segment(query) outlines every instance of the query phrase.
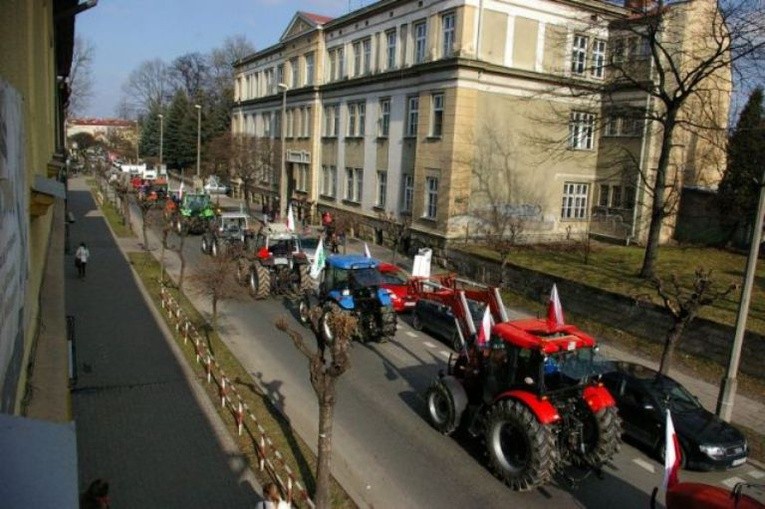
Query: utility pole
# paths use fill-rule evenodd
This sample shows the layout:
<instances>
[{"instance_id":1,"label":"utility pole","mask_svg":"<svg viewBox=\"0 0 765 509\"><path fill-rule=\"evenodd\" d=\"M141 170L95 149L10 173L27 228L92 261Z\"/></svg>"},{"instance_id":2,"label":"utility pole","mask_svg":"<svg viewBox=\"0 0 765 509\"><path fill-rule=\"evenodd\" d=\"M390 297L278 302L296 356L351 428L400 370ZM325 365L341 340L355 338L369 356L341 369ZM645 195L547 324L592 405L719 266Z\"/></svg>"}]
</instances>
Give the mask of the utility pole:
<instances>
[{"instance_id":1,"label":"utility pole","mask_svg":"<svg viewBox=\"0 0 765 509\"><path fill-rule=\"evenodd\" d=\"M722 381L716 409L717 416L730 423L737 387L737 375L748 316L751 296L759 253L760 244L762 240L763 218L765 214L765 170L759 184L760 188L759 199L748 258L741 298L738 310L735 333L726 376Z\"/></svg>"},{"instance_id":2,"label":"utility pole","mask_svg":"<svg viewBox=\"0 0 765 509\"><path fill-rule=\"evenodd\" d=\"M158 117L160 121L160 135L159 156L159 165L161 166L163 162L163 114L158 114Z\"/></svg>"},{"instance_id":3,"label":"utility pole","mask_svg":"<svg viewBox=\"0 0 765 509\"><path fill-rule=\"evenodd\" d=\"M201 105L195 103L195 107L197 111L198 122L197 139L197 149L196 172L196 177L198 178L200 177L201 143Z\"/></svg>"}]
</instances>

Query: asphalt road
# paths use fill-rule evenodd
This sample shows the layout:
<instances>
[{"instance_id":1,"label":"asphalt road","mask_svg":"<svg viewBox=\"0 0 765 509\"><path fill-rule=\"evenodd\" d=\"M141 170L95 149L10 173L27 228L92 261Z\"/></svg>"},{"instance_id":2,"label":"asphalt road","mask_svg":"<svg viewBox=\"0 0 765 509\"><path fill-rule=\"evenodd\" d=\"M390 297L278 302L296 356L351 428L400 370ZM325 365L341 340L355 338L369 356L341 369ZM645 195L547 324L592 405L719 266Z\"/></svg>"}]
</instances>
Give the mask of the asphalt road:
<instances>
[{"instance_id":1,"label":"asphalt road","mask_svg":"<svg viewBox=\"0 0 765 509\"><path fill-rule=\"evenodd\" d=\"M462 437L444 437L427 425L423 394L430 382L445 365L450 353L448 347L424 333L412 330L404 317L394 340L384 344L353 344L352 367L339 382L334 424L333 474L361 507L509 507L515 505L526 508L546 507L637 508L648 507L651 490L661 483L663 467L656 460L626 443L600 479L593 474L572 487L566 479L559 479L545 488L525 493L512 492L492 476L483 462L481 443ZM260 386L289 418L294 429L314 448L317 434L318 409L308 377L307 362L287 337L272 326L278 317L287 316L294 328L305 331L305 338L312 335L297 322L291 304L280 299L256 302L248 298L244 301L223 303L219 320L221 333L229 347ZM731 487L738 479L753 482L762 481L763 473L746 465L730 472L699 473L683 472L680 478ZM189 271L202 256L199 237L191 236L186 239L185 252ZM209 303L196 299L197 308L209 312ZM573 476L580 477L582 472L572 472Z\"/></svg>"}]
</instances>

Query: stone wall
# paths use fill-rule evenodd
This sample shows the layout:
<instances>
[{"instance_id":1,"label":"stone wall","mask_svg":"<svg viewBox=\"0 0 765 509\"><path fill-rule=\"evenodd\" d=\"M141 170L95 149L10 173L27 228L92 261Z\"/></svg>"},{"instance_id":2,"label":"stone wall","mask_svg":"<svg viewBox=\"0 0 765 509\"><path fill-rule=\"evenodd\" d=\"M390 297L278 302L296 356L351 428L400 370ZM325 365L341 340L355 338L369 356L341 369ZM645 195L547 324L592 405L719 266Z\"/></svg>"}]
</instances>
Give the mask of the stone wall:
<instances>
[{"instance_id":1,"label":"stone wall","mask_svg":"<svg viewBox=\"0 0 765 509\"><path fill-rule=\"evenodd\" d=\"M587 316L594 320L656 343L662 343L671 325L671 318L662 307L653 304L637 303L635 299L594 288L580 282L562 279L510 264L506 268L505 277L509 288L541 303L546 301L553 283L557 284L565 309ZM723 366L727 365L735 328L698 317L686 331L679 345L679 351L706 358ZM499 279L499 264L494 261L456 250L449 250L446 264L449 268L457 271L464 277L483 283L496 283ZM741 372L760 378L765 377L765 336L748 331L743 345L740 367ZM444 265L442 258L440 265Z\"/></svg>"}]
</instances>

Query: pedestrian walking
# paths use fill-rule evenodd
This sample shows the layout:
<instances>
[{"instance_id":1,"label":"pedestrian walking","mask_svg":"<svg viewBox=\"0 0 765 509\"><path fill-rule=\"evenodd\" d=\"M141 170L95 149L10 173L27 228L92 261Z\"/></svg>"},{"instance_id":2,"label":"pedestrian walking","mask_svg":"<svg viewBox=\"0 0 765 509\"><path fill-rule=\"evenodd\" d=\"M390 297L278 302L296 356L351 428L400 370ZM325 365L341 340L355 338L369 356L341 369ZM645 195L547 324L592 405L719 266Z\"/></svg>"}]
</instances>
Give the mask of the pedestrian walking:
<instances>
[{"instance_id":1,"label":"pedestrian walking","mask_svg":"<svg viewBox=\"0 0 765 509\"><path fill-rule=\"evenodd\" d=\"M290 509L291 505L286 501L282 500L278 486L272 482L268 482L263 489L264 500L258 503L256 507L258 509Z\"/></svg>"},{"instance_id":2,"label":"pedestrian walking","mask_svg":"<svg viewBox=\"0 0 765 509\"><path fill-rule=\"evenodd\" d=\"M82 279L84 279L86 275L86 268L88 260L90 256L89 250L84 242L81 242L75 254L75 265L78 270L78 276Z\"/></svg>"},{"instance_id":3,"label":"pedestrian walking","mask_svg":"<svg viewBox=\"0 0 765 509\"><path fill-rule=\"evenodd\" d=\"M110 502L108 494L109 490L109 483L101 479L95 479L90 485L86 491L80 496L80 509L109 509L110 505Z\"/></svg>"}]
</instances>

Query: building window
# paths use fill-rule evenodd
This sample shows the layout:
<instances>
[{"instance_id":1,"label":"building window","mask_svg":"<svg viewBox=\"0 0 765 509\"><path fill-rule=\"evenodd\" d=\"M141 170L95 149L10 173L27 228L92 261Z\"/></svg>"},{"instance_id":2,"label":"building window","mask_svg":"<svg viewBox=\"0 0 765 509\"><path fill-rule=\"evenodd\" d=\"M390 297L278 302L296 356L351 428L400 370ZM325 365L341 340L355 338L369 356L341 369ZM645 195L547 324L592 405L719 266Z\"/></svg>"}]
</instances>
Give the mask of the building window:
<instances>
[{"instance_id":1,"label":"building window","mask_svg":"<svg viewBox=\"0 0 765 509\"><path fill-rule=\"evenodd\" d=\"M387 188L387 172L383 171L377 171L377 193L376 206L381 208L385 208L386 204Z\"/></svg>"},{"instance_id":2,"label":"building window","mask_svg":"<svg viewBox=\"0 0 765 509\"><path fill-rule=\"evenodd\" d=\"M371 65L372 61L371 52L371 40L372 39L368 38L362 41L363 57L363 74L371 74Z\"/></svg>"},{"instance_id":3,"label":"building window","mask_svg":"<svg viewBox=\"0 0 765 509\"><path fill-rule=\"evenodd\" d=\"M274 73L273 69L268 69L265 73L266 90L268 95L276 93L276 85L274 82Z\"/></svg>"},{"instance_id":4,"label":"building window","mask_svg":"<svg viewBox=\"0 0 765 509\"><path fill-rule=\"evenodd\" d=\"M281 111L275 111L274 114L274 136L277 137L281 137L282 131L282 118Z\"/></svg>"},{"instance_id":5,"label":"building window","mask_svg":"<svg viewBox=\"0 0 765 509\"><path fill-rule=\"evenodd\" d=\"M345 200L353 202L360 203L362 194L363 184L362 178L363 174L361 168L346 168L346 189Z\"/></svg>"},{"instance_id":6,"label":"building window","mask_svg":"<svg viewBox=\"0 0 765 509\"><path fill-rule=\"evenodd\" d=\"M611 190L611 207L618 208L623 207L622 198L622 186L613 186Z\"/></svg>"},{"instance_id":7,"label":"building window","mask_svg":"<svg viewBox=\"0 0 765 509\"><path fill-rule=\"evenodd\" d=\"M414 178L412 174L405 174L403 177L403 197L402 210L405 212L410 212L412 211L414 192Z\"/></svg>"},{"instance_id":8,"label":"building window","mask_svg":"<svg viewBox=\"0 0 765 509\"><path fill-rule=\"evenodd\" d=\"M292 89L298 88L299 84L299 74L298 59L294 58L290 60L291 84Z\"/></svg>"},{"instance_id":9,"label":"building window","mask_svg":"<svg viewBox=\"0 0 765 509\"><path fill-rule=\"evenodd\" d=\"M357 137L364 136L365 132L365 102L348 103L348 128L347 137Z\"/></svg>"},{"instance_id":10,"label":"building window","mask_svg":"<svg viewBox=\"0 0 765 509\"><path fill-rule=\"evenodd\" d=\"M582 75L585 71L587 58L587 48L588 38L582 35L575 35L573 39L572 56L571 70L573 74L577 74Z\"/></svg>"},{"instance_id":11,"label":"building window","mask_svg":"<svg viewBox=\"0 0 765 509\"><path fill-rule=\"evenodd\" d=\"M592 64L591 73L592 77L600 79L604 77L606 53L606 43L604 40L596 39L593 44L592 51Z\"/></svg>"},{"instance_id":12,"label":"building window","mask_svg":"<svg viewBox=\"0 0 765 509\"><path fill-rule=\"evenodd\" d=\"M329 165L323 165L322 169L321 195L334 198L336 196L337 174L337 170L335 166Z\"/></svg>"},{"instance_id":13,"label":"building window","mask_svg":"<svg viewBox=\"0 0 765 509\"><path fill-rule=\"evenodd\" d=\"M353 51L354 61L353 76L360 76L362 73L362 61L363 59L361 43L362 42L358 41L353 44Z\"/></svg>"},{"instance_id":14,"label":"building window","mask_svg":"<svg viewBox=\"0 0 765 509\"><path fill-rule=\"evenodd\" d=\"M611 137L638 137L642 135L643 123L643 119L634 117L627 116L609 115L606 119L604 129L604 136Z\"/></svg>"},{"instance_id":15,"label":"building window","mask_svg":"<svg viewBox=\"0 0 765 509\"><path fill-rule=\"evenodd\" d=\"M276 83L278 87L278 84L286 83L284 73L284 64L281 64L277 66Z\"/></svg>"},{"instance_id":16,"label":"building window","mask_svg":"<svg viewBox=\"0 0 765 509\"><path fill-rule=\"evenodd\" d=\"M425 196L425 204L424 217L431 219L436 219L438 195L438 177L426 177Z\"/></svg>"},{"instance_id":17,"label":"building window","mask_svg":"<svg viewBox=\"0 0 765 509\"><path fill-rule=\"evenodd\" d=\"M344 76L344 54L343 47L341 46L329 50L329 81L336 81L342 79Z\"/></svg>"},{"instance_id":18,"label":"building window","mask_svg":"<svg viewBox=\"0 0 765 509\"><path fill-rule=\"evenodd\" d=\"M441 137L443 128L443 118L444 96L442 92L431 96L432 109L431 118L431 136L436 137Z\"/></svg>"},{"instance_id":19,"label":"building window","mask_svg":"<svg viewBox=\"0 0 765 509\"><path fill-rule=\"evenodd\" d=\"M455 13L448 13L441 17L443 34L442 57L445 58L452 56L455 37Z\"/></svg>"},{"instance_id":20,"label":"building window","mask_svg":"<svg viewBox=\"0 0 765 509\"><path fill-rule=\"evenodd\" d=\"M314 53L309 53L305 55L305 76L304 85L308 86L313 85L314 81Z\"/></svg>"},{"instance_id":21,"label":"building window","mask_svg":"<svg viewBox=\"0 0 765 509\"><path fill-rule=\"evenodd\" d=\"M293 119L294 121L293 109L289 109L284 113L286 113L285 122L285 137L290 138L294 137L294 133L293 126L294 128Z\"/></svg>"},{"instance_id":22,"label":"building window","mask_svg":"<svg viewBox=\"0 0 765 509\"><path fill-rule=\"evenodd\" d=\"M569 147L578 150L593 150L593 139L595 116L589 113L575 111L571 113L569 128Z\"/></svg>"},{"instance_id":23,"label":"building window","mask_svg":"<svg viewBox=\"0 0 765 509\"><path fill-rule=\"evenodd\" d=\"M386 33L387 44L386 49L386 69L388 70L395 69L396 65L396 49L397 39L395 30L392 30Z\"/></svg>"},{"instance_id":24,"label":"building window","mask_svg":"<svg viewBox=\"0 0 765 509\"><path fill-rule=\"evenodd\" d=\"M414 24L415 40L415 64L421 63L425 61L426 49L426 24L424 21Z\"/></svg>"},{"instance_id":25,"label":"building window","mask_svg":"<svg viewBox=\"0 0 765 509\"><path fill-rule=\"evenodd\" d=\"M608 207L609 203L609 194L610 186L605 184L599 186L600 188L599 201L598 203L600 207Z\"/></svg>"},{"instance_id":26,"label":"building window","mask_svg":"<svg viewBox=\"0 0 765 509\"><path fill-rule=\"evenodd\" d=\"M302 131L302 137L309 137L311 126L311 107L304 107L302 111L303 118L301 123Z\"/></svg>"},{"instance_id":27,"label":"building window","mask_svg":"<svg viewBox=\"0 0 765 509\"><path fill-rule=\"evenodd\" d=\"M263 126L264 128L263 133L265 137L270 137L273 135L272 116L272 112L265 112L263 115Z\"/></svg>"},{"instance_id":28,"label":"building window","mask_svg":"<svg viewBox=\"0 0 765 509\"><path fill-rule=\"evenodd\" d=\"M306 192L308 191L308 180L309 168L307 164L297 164L297 174L296 189L297 191Z\"/></svg>"},{"instance_id":29,"label":"building window","mask_svg":"<svg viewBox=\"0 0 765 509\"><path fill-rule=\"evenodd\" d=\"M586 219L588 193L589 189L589 184L581 183L565 183L564 187L562 200L561 219Z\"/></svg>"},{"instance_id":30,"label":"building window","mask_svg":"<svg viewBox=\"0 0 765 509\"><path fill-rule=\"evenodd\" d=\"M411 137L416 137L417 133L418 122L419 96L412 96L407 99L407 115L406 136Z\"/></svg>"},{"instance_id":31,"label":"building window","mask_svg":"<svg viewBox=\"0 0 765 509\"><path fill-rule=\"evenodd\" d=\"M390 98L386 98L379 101L378 137L389 137L390 117Z\"/></svg>"},{"instance_id":32,"label":"building window","mask_svg":"<svg viewBox=\"0 0 765 509\"><path fill-rule=\"evenodd\" d=\"M339 105L328 105L324 107L325 122L324 127L324 137L335 137L338 135L339 119L339 113L338 115Z\"/></svg>"}]
</instances>

